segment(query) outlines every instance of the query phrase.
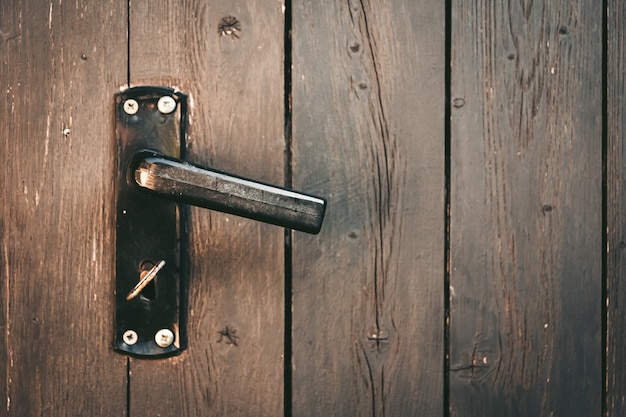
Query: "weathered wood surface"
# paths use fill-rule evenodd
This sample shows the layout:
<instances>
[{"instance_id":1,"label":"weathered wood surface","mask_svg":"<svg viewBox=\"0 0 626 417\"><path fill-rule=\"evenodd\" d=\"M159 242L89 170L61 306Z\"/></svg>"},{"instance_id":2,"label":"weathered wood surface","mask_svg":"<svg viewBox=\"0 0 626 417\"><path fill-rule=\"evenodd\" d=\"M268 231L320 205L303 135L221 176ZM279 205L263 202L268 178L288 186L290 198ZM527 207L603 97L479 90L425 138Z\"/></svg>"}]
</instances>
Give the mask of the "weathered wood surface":
<instances>
[{"instance_id":1,"label":"weathered wood surface","mask_svg":"<svg viewBox=\"0 0 626 417\"><path fill-rule=\"evenodd\" d=\"M113 180L115 163L113 94L126 79L126 7L122 1L37 2L36 1L0 1L0 77L3 99L0 105L0 152L4 165L0 173L0 325L3 337L0 343L0 416L85 416L124 415L126 411L126 359L112 351L114 271L114 199Z\"/></svg>"},{"instance_id":2,"label":"weathered wood surface","mask_svg":"<svg viewBox=\"0 0 626 417\"><path fill-rule=\"evenodd\" d=\"M602 9L596 1L452 1L451 100L451 225L450 412L452 416L597 416L601 411L602 306Z\"/></svg>"},{"instance_id":3,"label":"weathered wood surface","mask_svg":"<svg viewBox=\"0 0 626 417\"><path fill-rule=\"evenodd\" d=\"M293 159L294 187L329 197L326 221L319 236L293 235L293 323L292 330L293 416L324 416L441 415L443 407L444 129L444 3L428 1L375 1L322 2L298 0L293 2Z\"/></svg>"},{"instance_id":4,"label":"weathered wood surface","mask_svg":"<svg viewBox=\"0 0 626 417\"><path fill-rule=\"evenodd\" d=\"M450 398L444 398L445 171L444 166L444 2L405 0L326 2L293 0L292 133L285 167L283 57L284 14L282 2L220 2L132 1L127 20L128 2L37 2L0 1L0 80L5 98L0 106L0 153L6 162L0 180L0 416L78 415L283 416L300 416L424 415L481 416L593 416L602 411L602 372L606 372L605 416L620 417L626 412L626 339L624 231L625 34L626 8L621 0L607 0L606 177L606 334L602 334L602 49L603 11L597 1L514 0L503 2L461 0L452 2L450 161ZM191 212L190 347L181 357L152 361L129 359L112 351L114 308L114 94L128 79L133 84L173 85L192 97L188 160L276 184L293 181L294 188L329 197L327 218L319 236L292 233L290 258L293 298L284 300L283 229L200 209ZM220 19L230 15L241 21L237 38L217 33ZM283 380L284 342L292 366ZM606 368L602 370L602 340L606 337ZM285 310L291 325L285 341Z\"/></svg>"},{"instance_id":5,"label":"weathered wood surface","mask_svg":"<svg viewBox=\"0 0 626 417\"><path fill-rule=\"evenodd\" d=\"M622 0L612 0L608 2L607 25L608 29L607 44L607 190L607 319L607 369L606 382L607 394L606 399L607 417L620 417L626 414L626 288L624 281L626 274L626 257L624 253L626 246L626 195L624 191L626 176L626 147L624 142L626 133L626 50L626 6Z\"/></svg>"},{"instance_id":6,"label":"weathered wood surface","mask_svg":"<svg viewBox=\"0 0 626 417\"><path fill-rule=\"evenodd\" d=\"M200 209L193 209L190 221L191 278L190 282L189 349L178 358L157 361L131 360L130 392L131 416L175 415L184 416L280 416L283 409L284 284L283 229L232 216ZM283 14L280 2L212 1L190 2L166 1L130 3L130 81L133 86L147 84L174 86L191 96L188 159L194 162L282 186L284 169L283 98ZM218 33L218 24L226 16L233 16L241 23L237 38ZM222 334L227 329L235 334L232 340Z\"/></svg>"}]
</instances>

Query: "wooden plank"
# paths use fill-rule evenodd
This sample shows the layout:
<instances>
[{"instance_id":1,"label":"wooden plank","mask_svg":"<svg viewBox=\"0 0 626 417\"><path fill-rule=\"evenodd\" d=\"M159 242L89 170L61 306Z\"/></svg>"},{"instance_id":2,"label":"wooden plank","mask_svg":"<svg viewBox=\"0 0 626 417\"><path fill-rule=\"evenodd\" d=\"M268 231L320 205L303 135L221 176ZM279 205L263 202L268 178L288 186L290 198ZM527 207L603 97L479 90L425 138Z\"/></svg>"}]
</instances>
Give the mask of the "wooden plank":
<instances>
[{"instance_id":1,"label":"wooden plank","mask_svg":"<svg viewBox=\"0 0 626 417\"><path fill-rule=\"evenodd\" d=\"M0 174L0 324L4 336L0 345L1 399L0 414L6 416L124 415L126 410L126 359L112 351L114 272L114 183L115 165L113 95L126 78L126 5L120 1L32 2L34 1L0 1L0 79L4 98L0 106L0 151L5 165Z\"/></svg>"},{"instance_id":2,"label":"wooden plank","mask_svg":"<svg viewBox=\"0 0 626 417\"><path fill-rule=\"evenodd\" d=\"M337 2L293 1L293 160L294 187L329 197L328 212L321 232L317 237L296 233L293 240L293 320L292 332L293 416L327 416L440 415L443 409L443 354L444 200L444 3L436 1L390 0Z\"/></svg>"},{"instance_id":3,"label":"wooden plank","mask_svg":"<svg viewBox=\"0 0 626 417\"><path fill-rule=\"evenodd\" d=\"M451 99L451 188L450 253L451 257L450 380L450 415L455 416L597 416L601 409L602 281L602 10L596 1L520 1L500 2L467 0L452 2Z\"/></svg>"},{"instance_id":4,"label":"wooden plank","mask_svg":"<svg viewBox=\"0 0 626 417\"><path fill-rule=\"evenodd\" d=\"M133 416L176 413L181 416L280 416L283 409L284 286L283 229L232 216L200 209L191 211L190 227L191 275L190 284L189 349L178 358L157 361L131 360L131 412ZM156 84L176 87L191 96L188 160L269 183L282 184L284 168L283 100L283 16L281 2L259 2L206 0L195 2L160 1L131 3L130 34L131 85ZM218 32L219 22L230 15L241 23L237 38ZM236 345L223 334L227 330L234 333Z\"/></svg>"},{"instance_id":5,"label":"wooden plank","mask_svg":"<svg viewBox=\"0 0 626 417\"><path fill-rule=\"evenodd\" d=\"M626 32L625 28L626 16L626 6L622 0L610 0L608 4L607 63L607 198L607 331L606 417L623 416L626 412L626 292L622 281L626 275L626 257L624 253L626 246L625 226L626 196L624 192L624 181L626 177L626 147L624 141L626 130L626 85L625 81L626 67Z\"/></svg>"}]
</instances>

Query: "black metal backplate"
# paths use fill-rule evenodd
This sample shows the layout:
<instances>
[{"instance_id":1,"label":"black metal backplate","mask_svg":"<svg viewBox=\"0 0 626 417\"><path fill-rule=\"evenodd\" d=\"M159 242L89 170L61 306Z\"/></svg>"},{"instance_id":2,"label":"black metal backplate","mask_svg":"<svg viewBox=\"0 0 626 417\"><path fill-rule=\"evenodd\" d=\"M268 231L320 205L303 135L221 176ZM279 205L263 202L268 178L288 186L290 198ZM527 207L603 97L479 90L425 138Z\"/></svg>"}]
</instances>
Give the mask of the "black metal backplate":
<instances>
[{"instance_id":1,"label":"black metal backplate","mask_svg":"<svg viewBox=\"0 0 626 417\"><path fill-rule=\"evenodd\" d=\"M136 152L143 150L152 150L176 158L184 158L187 101L185 95L172 89L160 87L135 87L116 94L116 136L118 147L116 233L116 311L115 348L119 351L140 357L160 357L178 354L186 347L186 300L187 296L186 273L186 209L175 202L144 193L136 185L129 167ZM126 297L139 281L141 272L150 266L158 264L162 259L166 263L154 280L137 296L129 301ZM158 332L173 333L173 341L158 344L155 338ZM162 97L171 97L174 101L169 99L170 109L175 102L175 109L164 111L158 103Z\"/></svg>"}]
</instances>

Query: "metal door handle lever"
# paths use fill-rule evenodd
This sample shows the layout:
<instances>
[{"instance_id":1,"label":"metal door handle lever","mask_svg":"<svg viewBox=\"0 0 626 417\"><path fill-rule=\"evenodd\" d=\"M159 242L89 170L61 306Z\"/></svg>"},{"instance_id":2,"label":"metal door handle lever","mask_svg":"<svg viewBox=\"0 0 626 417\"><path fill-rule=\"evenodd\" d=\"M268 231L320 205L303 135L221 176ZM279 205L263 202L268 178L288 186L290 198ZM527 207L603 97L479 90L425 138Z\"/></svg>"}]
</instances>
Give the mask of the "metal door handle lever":
<instances>
[{"instance_id":1,"label":"metal door handle lever","mask_svg":"<svg viewBox=\"0 0 626 417\"><path fill-rule=\"evenodd\" d=\"M176 201L245 217L288 228L315 234L320 231L327 201L321 198L258 182L192 164L151 151L143 151L136 154L130 167L132 177L137 185L148 192Z\"/></svg>"}]
</instances>

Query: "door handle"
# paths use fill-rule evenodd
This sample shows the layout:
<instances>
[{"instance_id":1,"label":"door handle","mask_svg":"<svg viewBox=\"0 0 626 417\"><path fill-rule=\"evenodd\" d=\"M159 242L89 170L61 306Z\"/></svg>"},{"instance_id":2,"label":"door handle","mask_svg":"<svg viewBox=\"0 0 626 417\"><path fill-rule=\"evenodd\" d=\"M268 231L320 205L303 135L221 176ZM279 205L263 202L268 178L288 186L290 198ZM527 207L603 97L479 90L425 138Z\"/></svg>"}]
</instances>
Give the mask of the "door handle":
<instances>
[{"instance_id":1,"label":"door handle","mask_svg":"<svg viewBox=\"0 0 626 417\"><path fill-rule=\"evenodd\" d=\"M114 346L118 351L140 357L154 357L176 355L187 347L186 319L189 260L187 248L188 212L187 205L194 205L245 217L296 230L315 234L320 231L327 203L323 198L244 178L187 162L185 157L187 130L187 95L170 88L145 86L130 88L116 94L117 183L116 242L116 325Z\"/></svg>"},{"instance_id":2,"label":"door handle","mask_svg":"<svg viewBox=\"0 0 626 417\"><path fill-rule=\"evenodd\" d=\"M232 175L226 173L192 164L151 151L142 151L135 155L130 170L136 184L143 189L156 195L179 202L211 209L313 234L317 234L320 230L325 210L326 203L324 199Z\"/></svg>"}]
</instances>

